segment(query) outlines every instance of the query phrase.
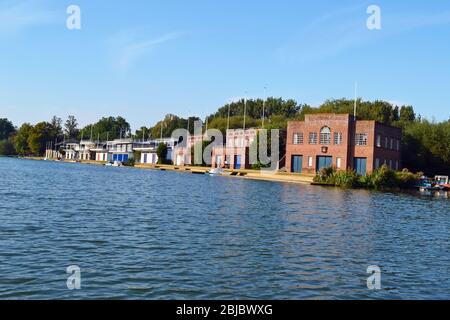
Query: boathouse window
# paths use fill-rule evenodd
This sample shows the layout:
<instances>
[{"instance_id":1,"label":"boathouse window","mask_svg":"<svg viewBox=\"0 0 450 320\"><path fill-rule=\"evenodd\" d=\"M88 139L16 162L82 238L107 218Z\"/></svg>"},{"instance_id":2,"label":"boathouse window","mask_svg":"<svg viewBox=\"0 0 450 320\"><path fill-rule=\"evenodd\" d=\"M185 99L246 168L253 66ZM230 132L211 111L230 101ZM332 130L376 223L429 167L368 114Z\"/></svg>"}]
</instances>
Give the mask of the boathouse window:
<instances>
[{"instance_id":1,"label":"boathouse window","mask_svg":"<svg viewBox=\"0 0 450 320\"><path fill-rule=\"evenodd\" d=\"M388 143L389 139L387 136L385 139L385 148L388 149Z\"/></svg>"},{"instance_id":2,"label":"boathouse window","mask_svg":"<svg viewBox=\"0 0 450 320\"><path fill-rule=\"evenodd\" d=\"M368 141L368 135L365 133L357 133L355 139L355 144L358 146L366 146Z\"/></svg>"},{"instance_id":3,"label":"boathouse window","mask_svg":"<svg viewBox=\"0 0 450 320\"><path fill-rule=\"evenodd\" d=\"M296 145L303 144L304 140L303 133L294 133L293 140L293 144Z\"/></svg>"},{"instance_id":4,"label":"boathouse window","mask_svg":"<svg viewBox=\"0 0 450 320\"><path fill-rule=\"evenodd\" d=\"M398 140L396 141L397 145L396 147L397 151L400 151L400 140Z\"/></svg>"},{"instance_id":5,"label":"boathouse window","mask_svg":"<svg viewBox=\"0 0 450 320\"><path fill-rule=\"evenodd\" d=\"M311 157L308 157L308 167L312 167L313 165L313 157L309 156Z\"/></svg>"},{"instance_id":6,"label":"boathouse window","mask_svg":"<svg viewBox=\"0 0 450 320\"><path fill-rule=\"evenodd\" d=\"M378 147L382 147L381 142L381 135L379 134L377 135L377 139L376 146Z\"/></svg>"},{"instance_id":7,"label":"boathouse window","mask_svg":"<svg viewBox=\"0 0 450 320\"><path fill-rule=\"evenodd\" d=\"M341 133L334 133L334 143L335 145L339 145L342 144L343 136L343 134Z\"/></svg>"},{"instance_id":8,"label":"boathouse window","mask_svg":"<svg viewBox=\"0 0 450 320\"><path fill-rule=\"evenodd\" d=\"M381 159L377 158L375 160L375 169L378 169L380 166L380 160Z\"/></svg>"},{"instance_id":9,"label":"boathouse window","mask_svg":"<svg viewBox=\"0 0 450 320\"><path fill-rule=\"evenodd\" d=\"M390 143L390 149L393 150L394 148L394 140L395 139L391 138Z\"/></svg>"},{"instance_id":10,"label":"boathouse window","mask_svg":"<svg viewBox=\"0 0 450 320\"><path fill-rule=\"evenodd\" d=\"M341 167L341 158L337 158L336 161L336 166L339 170Z\"/></svg>"},{"instance_id":11,"label":"boathouse window","mask_svg":"<svg viewBox=\"0 0 450 320\"><path fill-rule=\"evenodd\" d=\"M317 144L317 133L313 132L311 133L309 133L309 144Z\"/></svg>"},{"instance_id":12,"label":"boathouse window","mask_svg":"<svg viewBox=\"0 0 450 320\"><path fill-rule=\"evenodd\" d=\"M320 144L325 145L331 144L331 129L328 127L323 127L320 131Z\"/></svg>"}]
</instances>

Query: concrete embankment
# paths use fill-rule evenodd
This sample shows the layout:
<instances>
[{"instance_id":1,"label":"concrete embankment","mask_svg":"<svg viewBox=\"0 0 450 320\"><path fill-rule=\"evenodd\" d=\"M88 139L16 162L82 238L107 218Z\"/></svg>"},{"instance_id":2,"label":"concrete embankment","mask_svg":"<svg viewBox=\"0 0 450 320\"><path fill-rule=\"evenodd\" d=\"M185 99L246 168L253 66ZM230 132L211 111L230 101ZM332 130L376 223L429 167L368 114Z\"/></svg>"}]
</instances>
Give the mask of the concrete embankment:
<instances>
[{"instance_id":1,"label":"concrete embankment","mask_svg":"<svg viewBox=\"0 0 450 320\"><path fill-rule=\"evenodd\" d=\"M294 174L278 172L277 173L260 171L261 170L232 170L226 169L222 176L226 177L235 178L246 179L281 182L303 184L312 184L314 176L312 175L308 175ZM201 167L164 165L147 165L137 164L135 168L154 170L171 171L175 171L183 173L200 174L207 174L212 169L209 167Z\"/></svg>"}]
</instances>

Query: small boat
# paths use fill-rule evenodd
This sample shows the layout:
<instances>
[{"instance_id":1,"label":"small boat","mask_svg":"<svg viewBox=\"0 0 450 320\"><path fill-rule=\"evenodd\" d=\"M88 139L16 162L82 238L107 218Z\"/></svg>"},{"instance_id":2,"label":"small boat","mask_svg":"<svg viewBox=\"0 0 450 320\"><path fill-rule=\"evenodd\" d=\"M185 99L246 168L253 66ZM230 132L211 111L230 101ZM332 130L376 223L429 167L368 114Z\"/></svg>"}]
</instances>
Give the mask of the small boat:
<instances>
[{"instance_id":1,"label":"small boat","mask_svg":"<svg viewBox=\"0 0 450 320\"><path fill-rule=\"evenodd\" d=\"M435 190L434 189L433 185L432 180L426 177L422 177L418 183L415 187L421 192L426 192Z\"/></svg>"},{"instance_id":2,"label":"small boat","mask_svg":"<svg viewBox=\"0 0 450 320\"><path fill-rule=\"evenodd\" d=\"M122 165L123 164L119 161L113 161L115 162L111 165L114 167L121 167Z\"/></svg>"},{"instance_id":3,"label":"small boat","mask_svg":"<svg viewBox=\"0 0 450 320\"><path fill-rule=\"evenodd\" d=\"M435 187L443 191L450 191L450 187L449 178L448 176L436 176L435 179Z\"/></svg>"},{"instance_id":4,"label":"small boat","mask_svg":"<svg viewBox=\"0 0 450 320\"><path fill-rule=\"evenodd\" d=\"M209 173L210 176L219 176L223 174L224 172L224 170L220 168L215 168L209 171Z\"/></svg>"}]
</instances>

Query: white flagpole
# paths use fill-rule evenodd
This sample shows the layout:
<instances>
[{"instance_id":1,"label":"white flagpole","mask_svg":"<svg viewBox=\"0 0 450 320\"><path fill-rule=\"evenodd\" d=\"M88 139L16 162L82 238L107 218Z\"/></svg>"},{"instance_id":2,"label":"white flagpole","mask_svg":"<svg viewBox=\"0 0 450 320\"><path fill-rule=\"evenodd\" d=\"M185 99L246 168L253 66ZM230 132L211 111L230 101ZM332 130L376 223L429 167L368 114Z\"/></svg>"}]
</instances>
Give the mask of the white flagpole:
<instances>
[{"instance_id":1,"label":"white flagpole","mask_svg":"<svg viewBox=\"0 0 450 320\"><path fill-rule=\"evenodd\" d=\"M263 114L262 123L262 127L264 130L265 118L265 106L267 98L267 87L264 87L264 92L263 109Z\"/></svg>"},{"instance_id":2,"label":"white flagpole","mask_svg":"<svg viewBox=\"0 0 450 320\"><path fill-rule=\"evenodd\" d=\"M227 126L227 131L229 130L230 122L230 112L231 104L232 102L230 101L228 105L228 111Z\"/></svg>"},{"instance_id":3,"label":"white flagpole","mask_svg":"<svg viewBox=\"0 0 450 320\"><path fill-rule=\"evenodd\" d=\"M243 128L245 132L246 126L246 115L247 99L247 92L245 92L244 105L244 119Z\"/></svg>"},{"instance_id":4,"label":"white flagpole","mask_svg":"<svg viewBox=\"0 0 450 320\"><path fill-rule=\"evenodd\" d=\"M355 82L355 90L354 94L355 92L354 99L354 117L356 121L357 113L357 94L358 84L359 83Z\"/></svg>"}]
</instances>

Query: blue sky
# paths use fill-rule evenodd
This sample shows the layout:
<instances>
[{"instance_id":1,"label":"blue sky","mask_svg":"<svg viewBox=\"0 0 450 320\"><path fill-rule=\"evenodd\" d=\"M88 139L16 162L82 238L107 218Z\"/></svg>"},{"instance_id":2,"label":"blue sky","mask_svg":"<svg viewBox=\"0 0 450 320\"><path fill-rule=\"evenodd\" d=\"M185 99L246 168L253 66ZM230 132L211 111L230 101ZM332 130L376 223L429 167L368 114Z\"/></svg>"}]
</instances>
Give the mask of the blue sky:
<instances>
[{"instance_id":1,"label":"blue sky","mask_svg":"<svg viewBox=\"0 0 450 320\"><path fill-rule=\"evenodd\" d=\"M142 0L119 1L93 0L0 0L0 117L7 117L17 124L49 120L53 114L64 118L70 114L76 115L82 125L95 121L103 116L122 115L136 128L142 125L152 125L167 113L206 116L231 99L242 97L263 97L267 86L267 95L294 99L317 106L328 98L353 98L354 82L358 82L358 96L368 100L382 99L401 104L412 104L420 114L430 119L442 120L450 118L450 4L447 0L427 1L360 1L352 0L330 1L270 1ZM66 8L74 3L81 8L82 30L67 30L66 25ZM375 4L381 8L382 30L369 31L366 26L367 6Z\"/></svg>"}]
</instances>

